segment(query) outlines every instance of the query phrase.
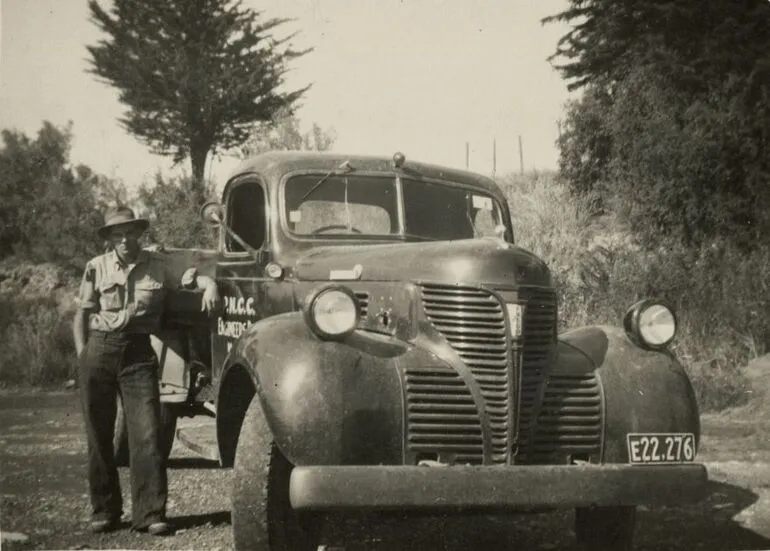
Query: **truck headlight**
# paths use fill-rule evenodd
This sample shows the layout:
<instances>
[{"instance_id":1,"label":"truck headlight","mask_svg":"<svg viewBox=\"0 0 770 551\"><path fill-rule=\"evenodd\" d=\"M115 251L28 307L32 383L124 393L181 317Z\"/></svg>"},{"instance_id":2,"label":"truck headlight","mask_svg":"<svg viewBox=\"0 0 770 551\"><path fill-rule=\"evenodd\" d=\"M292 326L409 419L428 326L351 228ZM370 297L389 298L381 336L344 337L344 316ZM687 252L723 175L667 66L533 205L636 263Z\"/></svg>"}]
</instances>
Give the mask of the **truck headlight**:
<instances>
[{"instance_id":1,"label":"truck headlight","mask_svg":"<svg viewBox=\"0 0 770 551\"><path fill-rule=\"evenodd\" d=\"M306 304L305 313L305 318L312 331L322 339L341 339L349 335L357 326L359 319L359 310L357 300L352 291L342 286L329 286L321 289L312 294Z\"/></svg>"},{"instance_id":2,"label":"truck headlight","mask_svg":"<svg viewBox=\"0 0 770 551\"><path fill-rule=\"evenodd\" d=\"M624 328L629 337L636 343L648 348L657 349L666 347L673 339L676 333L676 318L672 310L662 302L656 300L646 299L633 305L627 312L623 321Z\"/></svg>"}]
</instances>

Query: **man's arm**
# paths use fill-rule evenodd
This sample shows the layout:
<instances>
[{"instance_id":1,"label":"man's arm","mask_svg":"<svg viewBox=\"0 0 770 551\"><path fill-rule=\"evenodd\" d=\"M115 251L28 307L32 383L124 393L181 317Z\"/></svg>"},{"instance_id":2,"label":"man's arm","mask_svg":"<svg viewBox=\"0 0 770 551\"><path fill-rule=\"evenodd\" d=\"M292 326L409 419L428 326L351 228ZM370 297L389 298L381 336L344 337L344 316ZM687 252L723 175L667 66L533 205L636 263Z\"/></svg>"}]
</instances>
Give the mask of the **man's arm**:
<instances>
[{"instance_id":1,"label":"man's arm","mask_svg":"<svg viewBox=\"0 0 770 551\"><path fill-rule=\"evenodd\" d=\"M181 284L184 289L203 289L204 291L201 310L210 314L215 312L219 308L220 297L215 280L211 277L199 274L195 267L186 270L181 279Z\"/></svg>"},{"instance_id":2,"label":"man's arm","mask_svg":"<svg viewBox=\"0 0 770 551\"><path fill-rule=\"evenodd\" d=\"M73 334L77 357L80 357L88 338L88 329L87 325L88 317L86 312L82 308L78 308L75 313L73 324Z\"/></svg>"},{"instance_id":3,"label":"man's arm","mask_svg":"<svg viewBox=\"0 0 770 551\"><path fill-rule=\"evenodd\" d=\"M77 306L73 321L73 335L77 356L79 357L83 350L88 339L88 329L89 313L98 308L98 300L99 296L96 290L95 279L95 270L89 262L86 266L77 299Z\"/></svg>"}]
</instances>

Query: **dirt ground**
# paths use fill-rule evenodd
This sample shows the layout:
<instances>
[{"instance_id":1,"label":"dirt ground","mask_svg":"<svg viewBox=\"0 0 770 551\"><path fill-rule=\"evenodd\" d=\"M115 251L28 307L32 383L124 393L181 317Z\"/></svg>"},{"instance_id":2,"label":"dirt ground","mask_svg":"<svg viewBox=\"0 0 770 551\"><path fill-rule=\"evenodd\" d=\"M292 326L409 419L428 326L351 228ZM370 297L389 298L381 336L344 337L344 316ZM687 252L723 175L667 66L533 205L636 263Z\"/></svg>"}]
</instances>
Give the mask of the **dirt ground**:
<instances>
[{"instance_id":1,"label":"dirt ground","mask_svg":"<svg viewBox=\"0 0 770 551\"><path fill-rule=\"evenodd\" d=\"M0 476L2 548L7 550L50 549L228 549L232 547L229 498L231 473L175 444L169 470L169 515L177 533L162 539L129 531L127 522L118 532L98 536L88 532L88 512L85 479L85 443L76 393L6 392L0 395ZM638 550L749 550L770 549L770 425L753 414L703 416L703 441L699 459L707 464L710 478L709 496L701 502L683 507L639 510L636 546ZM572 515L569 511L510 517L493 516L403 521L392 519L370 523L364 521L331 523L326 531L326 545L348 551L497 549L538 550L573 549ZM206 433L200 418L182 422L188 434ZM126 512L130 508L127 469L121 469Z\"/></svg>"}]
</instances>

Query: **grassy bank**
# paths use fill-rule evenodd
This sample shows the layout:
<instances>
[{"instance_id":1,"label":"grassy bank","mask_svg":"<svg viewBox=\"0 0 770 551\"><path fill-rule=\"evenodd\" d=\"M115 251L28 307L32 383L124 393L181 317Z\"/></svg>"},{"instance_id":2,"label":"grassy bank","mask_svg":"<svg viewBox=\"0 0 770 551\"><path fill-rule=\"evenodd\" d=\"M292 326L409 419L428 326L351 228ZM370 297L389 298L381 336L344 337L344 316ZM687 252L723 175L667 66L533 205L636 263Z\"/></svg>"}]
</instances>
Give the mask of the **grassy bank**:
<instances>
[{"instance_id":1,"label":"grassy bank","mask_svg":"<svg viewBox=\"0 0 770 551\"><path fill-rule=\"evenodd\" d=\"M627 307L643 297L659 297L671 304L677 313L680 330L672 348L690 373L702 410L712 410L740 404L748 398L750 387L740 368L752 358L765 353L770 331L770 313L766 299L770 277L770 248L762 249L749 255L720 243L698 250L662 246L652 251L642 251L624 228L622 221L610 215L595 217L570 197L568 191L551 172L500 178L510 204L518 243L542 257L551 268L560 296L561 329L595 323L618 325Z\"/></svg>"},{"instance_id":2,"label":"grassy bank","mask_svg":"<svg viewBox=\"0 0 770 551\"><path fill-rule=\"evenodd\" d=\"M0 367L0 387L15 386L42 386L57 385L75 376L75 353L72 338L71 324L76 276L50 264L32 265L21 261L7 260L0 264Z\"/></svg>"}]
</instances>

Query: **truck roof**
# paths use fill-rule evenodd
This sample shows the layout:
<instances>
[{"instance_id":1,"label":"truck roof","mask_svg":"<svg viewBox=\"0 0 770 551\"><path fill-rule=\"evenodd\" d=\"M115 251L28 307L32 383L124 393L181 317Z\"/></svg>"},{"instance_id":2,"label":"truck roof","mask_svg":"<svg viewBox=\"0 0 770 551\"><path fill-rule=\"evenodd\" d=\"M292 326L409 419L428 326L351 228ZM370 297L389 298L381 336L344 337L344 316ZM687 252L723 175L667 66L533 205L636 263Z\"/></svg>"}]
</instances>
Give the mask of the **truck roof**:
<instances>
[{"instance_id":1,"label":"truck roof","mask_svg":"<svg viewBox=\"0 0 770 551\"><path fill-rule=\"evenodd\" d=\"M286 172L308 170L329 171L337 167L344 161L348 161L355 170L364 171L400 173L409 176L445 180L481 188L494 195L502 197L501 189L491 178L473 172L415 161L408 158L400 169L394 168L392 157L383 156L349 155L341 153L290 151L272 151L257 155L242 161L231 175L228 182L234 178L249 173L260 173L276 183Z\"/></svg>"}]
</instances>

